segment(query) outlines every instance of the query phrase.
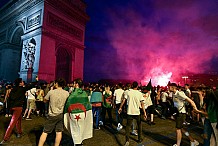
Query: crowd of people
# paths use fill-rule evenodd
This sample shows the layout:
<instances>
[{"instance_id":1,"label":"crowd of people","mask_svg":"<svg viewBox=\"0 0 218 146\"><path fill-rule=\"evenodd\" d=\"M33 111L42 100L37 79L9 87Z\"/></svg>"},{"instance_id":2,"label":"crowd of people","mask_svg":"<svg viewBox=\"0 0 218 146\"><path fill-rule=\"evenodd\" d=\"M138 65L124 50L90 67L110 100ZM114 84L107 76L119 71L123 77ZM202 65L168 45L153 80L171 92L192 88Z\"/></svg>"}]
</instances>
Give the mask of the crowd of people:
<instances>
[{"instance_id":1,"label":"crowd of people","mask_svg":"<svg viewBox=\"0 0 218 146\"><path fill-rule=\"evenodd\" d=\"M35 114L38 116L46 117L43 132L37 145L42 146L44 143L48 134L55 130L56 133L55 146L59 145L62 138L62 132L65 126L71 135L75 145L82 145L83 140L93 137L93 129L98 130L103 126L109 126L112 130L115 125L118 132L124 127L124 120L126 120L126 140L124 145L128 146L130 133L138 137L138 143L142 143L142 126L141 121L145 121L150 125L155 125L155 121L154 114L165 120L167 118L175 120L176 136L176 143L172 146L180 146L182 139L182 133L190 139L190 146L196 146L200 143L193 138L189 132L185 130L186 125L195 124L200 124L203 128L203 146L218 146L218 127L217 123L218 117L218 89L207 87L190 87L187 83L183 88L175 83L170 83L165 87L152 87L151 82L146 86L142 86L136 82L124 84L106 84L91 83L84 84L81 79L75 79L71 84L66 84L65 80L60 78L48 84L46 83L35 82L27 84L24 83L21 78L17 78L13 84L7 84L4 86L0 86L0 92L4 105L4 112L5 118L12 117L1 144L7 143L10 138L13 129L16 125L17 133L17 137L22 137L22 131L21 124L22 120L34 120L31 115ZM113 118L113 110L115 113L115 118Z\"/></svg>"}]
</instances>

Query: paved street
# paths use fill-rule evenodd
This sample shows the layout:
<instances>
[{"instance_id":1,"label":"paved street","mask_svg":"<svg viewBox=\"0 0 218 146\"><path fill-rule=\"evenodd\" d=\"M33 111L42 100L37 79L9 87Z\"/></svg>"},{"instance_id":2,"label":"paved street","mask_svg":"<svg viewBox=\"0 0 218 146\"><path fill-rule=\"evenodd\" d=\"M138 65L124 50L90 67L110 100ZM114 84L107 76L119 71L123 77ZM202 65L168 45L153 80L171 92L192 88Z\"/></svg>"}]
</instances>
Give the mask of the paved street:
<instances>
[{"instance_id":1,"label":"paved street","mask_svg":"<svg viewBox=\"0 0 218 146\"><path fill-rule=\"evenodd\" d=\"M176 139L175 130L175 122L169 119L165 120L155 117L156 125L149 126L146 122L142 122L143 128L143 140L142 144L137 144L136 139L137 141L137 136L131 135L130 142L130 146L143 146L141 145L149 146L169 146L174 144ZM22 128L25 134L20 138L16 138L15 132L11 137L7 145L10 146L36 146L40 136L43 128L43 123L46 119L42 117L32 116L33 120L29 121L25 120L22 121ZM94 130L94 134L93 138L84 141L84 146L120 146L124 145L125 141L125 129L123 129L119 132L116 132L116 128L114 125L114 130L106 126L105 128L103 127L99 130ZM200 126L190 125L192 126L187 127L193 137L195 138L202 144L203 141L201 137L202 127ZM0 137L3 138L3 135L8 125L10 118L6 118L2 115L0 115ZM62 146L72 146L73 142L67 131L64 131L63 136L61 143ZM51 133L48 137L45 145L48 146L53 145L55 135ZM187 138L184 135L182 141L182 146L189 146L190 144ZM126 122L124 119L124 126Z\"/></svg>"}]
</instances>

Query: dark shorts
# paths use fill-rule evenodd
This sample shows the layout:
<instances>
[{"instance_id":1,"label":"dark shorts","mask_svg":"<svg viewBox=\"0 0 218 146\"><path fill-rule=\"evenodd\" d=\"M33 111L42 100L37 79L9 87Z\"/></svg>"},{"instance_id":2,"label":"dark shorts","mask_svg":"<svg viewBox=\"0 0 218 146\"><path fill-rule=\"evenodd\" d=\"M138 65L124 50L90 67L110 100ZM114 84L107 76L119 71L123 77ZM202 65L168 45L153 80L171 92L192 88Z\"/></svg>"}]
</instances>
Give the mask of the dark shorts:
<instances>
[{"instance_id":1,"label":"dark shorts","mask_svg":"<svg viewBox=\"0 0 218 146\"><path fill-rule=\"evenodd\" d=\"M63 121L63 114L59 114L61 115L53 116L48 116L46 121L45 122L43 132L48 133L52 133L53 130L55 130L55 132L61 132L64 130L63 126L64 122Z\"/></svg>"},{"instance_id":2,"label":"dark shorts","mask_svg":"<svg viewBox=\"0 0 218 146\"><path fill-rule=\"evenodd\" d=\"M154 114L154 108L155 110L154 105L150 105L150 107L149 105L146 111L146 112L150 114Z\"/></svg>"},{"instance_id":3,"label":"dark shorts","mask_svg":"<svg viewBox=\"0 0 218 146\"><path fill-rule=\"evenodd\" d=\"M186 118L186 114L184 113L180 113L176 115L176 128L179 129L183 128L183 124Z\"/></svg>"}]
</instances>

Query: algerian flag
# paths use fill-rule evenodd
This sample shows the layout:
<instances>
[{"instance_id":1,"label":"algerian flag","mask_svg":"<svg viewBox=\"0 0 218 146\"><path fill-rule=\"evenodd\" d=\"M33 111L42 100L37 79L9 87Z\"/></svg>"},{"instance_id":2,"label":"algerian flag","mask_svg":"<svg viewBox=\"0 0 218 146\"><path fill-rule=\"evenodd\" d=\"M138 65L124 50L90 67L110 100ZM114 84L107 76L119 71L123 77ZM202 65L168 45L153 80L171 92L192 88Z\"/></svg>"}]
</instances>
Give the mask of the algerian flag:
<instances>
[{"instance_id":1,"label":"algerian flag","mask_svg":"<svg viewBox=\"0 0 218 146\"><path fill-rule=\"evenodd\" d=\"M74 145L77 144L81 144L84 139L87 139L92 137L93 135L93 123L92 108L87 95L85 91L84 91L80 88L76 88L75 91L72 92L67 101L65 106L64 113L64 124L67 130L71 133L73 141L74 141Z\"/></svg>"}]
</instances>

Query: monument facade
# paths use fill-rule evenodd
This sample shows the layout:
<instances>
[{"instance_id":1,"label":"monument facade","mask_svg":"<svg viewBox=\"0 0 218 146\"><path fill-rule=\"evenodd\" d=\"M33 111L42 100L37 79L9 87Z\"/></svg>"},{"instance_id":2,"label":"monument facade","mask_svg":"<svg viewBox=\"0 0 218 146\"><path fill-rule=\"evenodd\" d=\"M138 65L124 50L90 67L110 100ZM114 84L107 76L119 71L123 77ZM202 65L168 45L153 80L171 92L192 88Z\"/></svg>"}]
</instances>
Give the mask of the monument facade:
<instances>
[{"instance_id":1,"label":"monument facade","mask_svg":"<svg viewBox=\"0 0 218 146\"><path fill-rule=\"evenodd\" d=\"M13 81L15 78L19 77L28 82L34 81L36 76L38 76L39 80L44 80L48 82L52 81L59 77L63 77L69 82L76 78L83 78L84 56L84 48L85 28L86 24L89 19L88 15L86 13L86 4L81 0L33 0L29 1L19 0L15 0L8 3L0 9L0 78Z\"/></svg>"}]
</instances>

